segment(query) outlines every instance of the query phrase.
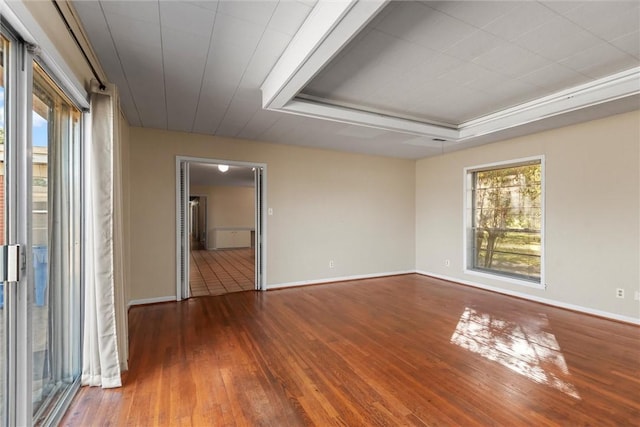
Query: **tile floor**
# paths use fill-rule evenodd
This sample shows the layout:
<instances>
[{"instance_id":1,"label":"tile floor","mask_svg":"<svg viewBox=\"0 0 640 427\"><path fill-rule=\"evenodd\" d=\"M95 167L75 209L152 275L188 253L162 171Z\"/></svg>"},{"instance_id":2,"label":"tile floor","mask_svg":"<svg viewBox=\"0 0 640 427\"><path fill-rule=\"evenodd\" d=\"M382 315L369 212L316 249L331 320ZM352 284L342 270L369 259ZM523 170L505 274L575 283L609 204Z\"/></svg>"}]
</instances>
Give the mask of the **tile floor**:
<instances>
[{"instance_id":1,"label":"tile floor","mask_svg":"<svg viewBox=\"0 0 640 427\"><path fill-rule=\"evenodd\" d=\"M255 253L254 248L240 248L242 249L206 250L191 250L190 267L190 288L192 297L221 295L233 292L245 291L254 289L254 265Z\"/></svg>"}]
</instances>

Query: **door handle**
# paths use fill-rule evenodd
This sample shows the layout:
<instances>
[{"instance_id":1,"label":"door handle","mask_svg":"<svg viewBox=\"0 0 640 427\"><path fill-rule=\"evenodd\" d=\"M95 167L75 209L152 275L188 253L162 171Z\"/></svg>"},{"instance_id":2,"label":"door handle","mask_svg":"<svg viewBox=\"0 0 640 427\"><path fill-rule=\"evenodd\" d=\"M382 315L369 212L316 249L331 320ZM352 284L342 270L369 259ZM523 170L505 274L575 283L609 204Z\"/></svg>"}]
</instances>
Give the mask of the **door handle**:
<instances>
[{"instance_id":1,"label":"door handle","mask_svg":"<svg viewBox=\"0 0 640 427\"><path fill-rule=\"evenodd\" d=\"M20 279L21 263L23 256L20 244L14 244L12 245L4 245L0 246L0 281L5 282L18 282Z\"/></svg>"}]
</instances>

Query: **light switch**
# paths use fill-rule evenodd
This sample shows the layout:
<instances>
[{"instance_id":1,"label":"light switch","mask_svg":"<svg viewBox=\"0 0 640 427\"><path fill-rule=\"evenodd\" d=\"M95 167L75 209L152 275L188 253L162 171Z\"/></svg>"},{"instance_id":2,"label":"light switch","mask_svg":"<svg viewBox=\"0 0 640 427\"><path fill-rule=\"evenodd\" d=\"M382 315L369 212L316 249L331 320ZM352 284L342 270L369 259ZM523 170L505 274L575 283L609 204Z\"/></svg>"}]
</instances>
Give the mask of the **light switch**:
<instances>
[{"instance_id":1,"label":"light switch","mask_svg":"<svg viewBox=\"0 0 640 427\"><path fill-rule=\"evenodd\" d=\"M273 208L268 208L268 214L269 216L273 215Z\"/></svg>"}]
</instances>

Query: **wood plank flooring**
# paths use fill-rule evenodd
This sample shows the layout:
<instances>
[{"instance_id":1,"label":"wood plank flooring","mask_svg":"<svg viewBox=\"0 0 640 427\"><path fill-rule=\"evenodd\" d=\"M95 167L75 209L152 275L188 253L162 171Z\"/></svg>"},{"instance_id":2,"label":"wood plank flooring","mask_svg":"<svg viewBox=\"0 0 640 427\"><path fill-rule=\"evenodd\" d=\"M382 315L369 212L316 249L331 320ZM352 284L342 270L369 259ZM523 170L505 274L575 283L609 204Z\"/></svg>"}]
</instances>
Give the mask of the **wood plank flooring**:
<instances>
[{"instance_id":1,"label":"wood plank flooring","mask_svg":"<svg viewBox=\"0 0 640 427\"><path fill-rule=\"evenodd\" d=\"M239 248L241 249L207 250L191 250L190 265L190 288L192 297L222 295L228 293L250 290L254 290L255 252L254 248Z\"/></svg>"},{"instance_id":2,"label":"wood plank flooring","mask_svg":"<svg viewBox=\"0 0 640 427\"><path fill-rule=\"evenodd\" d=\"M261 292L244 292L172 303L135 307L130 310L130 371L125 375L123 388L107 390L83 387L61 424L69 426L111 425L214 426L451 426L546 426L550 425L637 426L640 420L640 327L615 322L412 274L401 276Z\"/></svg>"}]
</instances>

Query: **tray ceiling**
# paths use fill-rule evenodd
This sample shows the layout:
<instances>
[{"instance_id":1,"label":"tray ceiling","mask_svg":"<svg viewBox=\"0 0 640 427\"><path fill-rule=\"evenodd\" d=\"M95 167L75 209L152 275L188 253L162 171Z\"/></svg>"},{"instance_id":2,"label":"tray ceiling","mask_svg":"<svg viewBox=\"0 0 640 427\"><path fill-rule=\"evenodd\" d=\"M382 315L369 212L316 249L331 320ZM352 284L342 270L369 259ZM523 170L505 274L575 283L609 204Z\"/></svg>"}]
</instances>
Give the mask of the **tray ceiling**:
<instances>
[{"instance_id":1,"label":"tray ceiling","mask_svg":"<svg viewBox=\"0 0 640 427\"><path fill-rule=\"evenodd\" d=\"M328 64L302 90L303 95L323 102L456 127L465 122L638 66L638 51L629 34L640 38L638 31L639 2L613 4L581 3L564 4L528 2L446 2L395 2L390 4L371 22Z\"/></svg>"}]
</instances>

